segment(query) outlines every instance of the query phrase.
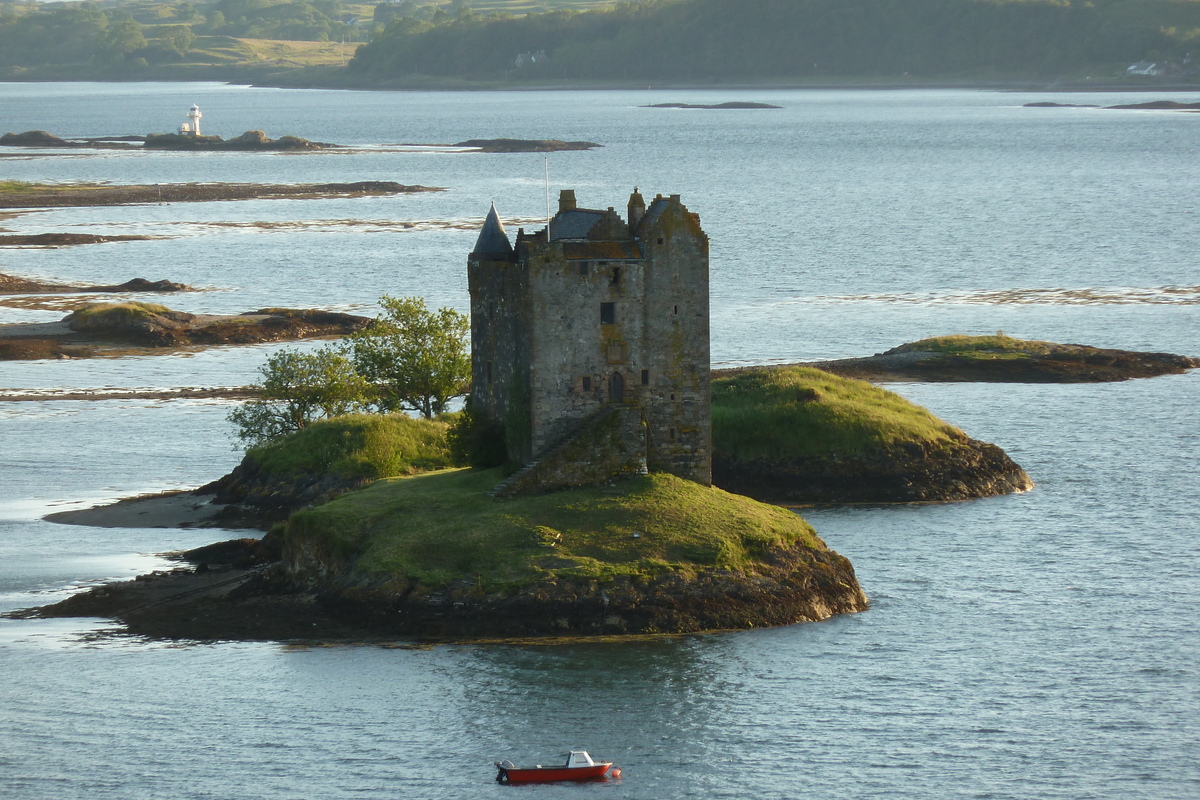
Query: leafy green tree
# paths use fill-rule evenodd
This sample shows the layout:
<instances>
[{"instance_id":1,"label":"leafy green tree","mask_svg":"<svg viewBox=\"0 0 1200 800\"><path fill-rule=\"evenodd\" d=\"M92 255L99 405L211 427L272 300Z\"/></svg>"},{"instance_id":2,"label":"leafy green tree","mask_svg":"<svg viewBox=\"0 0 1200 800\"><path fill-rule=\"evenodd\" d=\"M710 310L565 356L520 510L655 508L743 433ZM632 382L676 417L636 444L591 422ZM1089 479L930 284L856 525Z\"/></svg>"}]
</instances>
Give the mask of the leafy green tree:
<instances>
[{"instance_id":1,"label":"leafy green tree","mask_svg":"<svg viewBox=\"0 0 1200 800\"><path fill-rule=\"evenodd\" d=\"M427 308L424 299L417 297L395 298L386 295L379 301L385 313L366 329L352 336L350 344L353 361L357 370L374 388L373 404L381 411L414 410L429 418L443 412L451 399L466 393L470 377L470 358L468 350L469 318L453 309L444 307L432 312Z\"/></svg>"},{"instance_id":2,"label":"leafy green tree","mask_svg":"<svg viewBox=\"0 0 1200 800\"><path fill-rule=\"evenodd\" d=\"M282 350L270 357L260 371L263 377L261 396L247 402L227 415L229 420L238 427L238 439L250 448L302 429L316 420L363 411L370 386L355 370L353 364L339 346L332 345L308 354L292 349Z\"/></svg>"},{"instance_id":3,"label":"leafy green tree","mask_svg":"<svg viewBox=\"0 0 1200 800\"><path fill-rule=\"evenodd\" d=\"M191 47L196 37L189 25L173 25L160 28L158 38L162 39L167 46L181 54L186 53Z\"/></svg>"},{"instance_id":4,"label":"leafy green tree","mask_svg":"<svg viewBox=\"0 0 1200 800\"><path fill-rule=\"evenodd\" d=\"M175 10L175 17L182 22L190 23L199 22L203 19L195 7L191 2L181 2Z\"/></svg>"},{"instance_id":5,"label":"leafy green tree","mask_svg":"<svg viewBox=\"0 0 1200 800\"><path fill-rule=\"evenodd\" d=\"M129 54L147 47L147 42L141 25L126 14L123 18L115 19L96 37L96 60L102 63L113 64L122 62Z\"/></svg>"}]
</instances>

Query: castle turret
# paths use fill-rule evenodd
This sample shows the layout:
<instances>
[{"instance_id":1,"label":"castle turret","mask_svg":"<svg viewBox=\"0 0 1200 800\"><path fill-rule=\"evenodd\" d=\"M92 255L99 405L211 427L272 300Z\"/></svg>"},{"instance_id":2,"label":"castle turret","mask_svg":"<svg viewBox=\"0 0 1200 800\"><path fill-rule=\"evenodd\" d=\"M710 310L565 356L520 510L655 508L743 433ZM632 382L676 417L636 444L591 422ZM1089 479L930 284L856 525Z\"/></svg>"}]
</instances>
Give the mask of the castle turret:
<instances>
[{"instance_id":1,"label":"castle turret","mask_svg":"<svg viewBox=\"0 0 1200 800\"><path fill-rule=\"evenodd\" d=\"M513 248L499 219L494 202L490 208L471 255L472 260L498 260L510 258L513 254Z\"/></svg>"}]
</instances>

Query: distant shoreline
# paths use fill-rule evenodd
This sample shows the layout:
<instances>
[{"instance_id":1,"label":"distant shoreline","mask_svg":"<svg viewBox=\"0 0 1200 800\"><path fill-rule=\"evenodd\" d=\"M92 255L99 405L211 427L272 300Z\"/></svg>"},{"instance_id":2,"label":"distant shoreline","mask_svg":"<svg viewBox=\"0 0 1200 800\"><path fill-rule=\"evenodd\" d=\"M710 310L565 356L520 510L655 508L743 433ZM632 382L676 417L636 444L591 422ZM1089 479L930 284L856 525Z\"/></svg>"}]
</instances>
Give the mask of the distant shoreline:
<instances>
[{"instance_id":1,"label":"distant shoreline","mask_svg":"<svg viewBox=\"0 0 1200 800\"><path fill-rule=\"evenodd\" d=\"M508 92L531 91L625 91L644 90L689 92L696 91L861 90L866 91L952 89L1004 92L1089 93L1095 92L1162 93L1200 92L1200 80L1190 82L1136 83L1114 77L1101 80L1016 78L1012 79L898 78L863 77L838 79L767 79L732 83L616 81L570 81L517 84L491 81L398 79L385 84L347 80L339 75L304 70L291 77L286 73L254 75L243 71L224 75L202 71L193 76L181 75L158 79L142 76L99 78L93 75L39 77L35 75L5 75L0 81L15 83L56 83L77 82L102 83L176 83L213 82L250 87L360 91L426 92L485 91Z\"/></svg>"}]
</instances>

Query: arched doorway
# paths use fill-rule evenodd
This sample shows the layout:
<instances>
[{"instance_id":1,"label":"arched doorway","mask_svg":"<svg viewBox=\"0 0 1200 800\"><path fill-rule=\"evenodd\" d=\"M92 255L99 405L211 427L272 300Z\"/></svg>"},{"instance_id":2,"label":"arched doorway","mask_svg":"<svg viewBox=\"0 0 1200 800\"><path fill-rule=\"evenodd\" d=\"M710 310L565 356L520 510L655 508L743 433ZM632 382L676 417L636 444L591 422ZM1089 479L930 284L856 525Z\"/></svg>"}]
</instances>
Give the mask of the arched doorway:
<instances>
[{"instance_id":1,"label":"arched doorway","mask_svg":"<svg viewBox=\"0 0 1200 800\"><path fill-rule=\"evenodd\" d=\"M620 372L614 372L610 378L609 387L609 398L610 402L623 402L624 396L624 379Z\"/></svg>"}]
</instances>

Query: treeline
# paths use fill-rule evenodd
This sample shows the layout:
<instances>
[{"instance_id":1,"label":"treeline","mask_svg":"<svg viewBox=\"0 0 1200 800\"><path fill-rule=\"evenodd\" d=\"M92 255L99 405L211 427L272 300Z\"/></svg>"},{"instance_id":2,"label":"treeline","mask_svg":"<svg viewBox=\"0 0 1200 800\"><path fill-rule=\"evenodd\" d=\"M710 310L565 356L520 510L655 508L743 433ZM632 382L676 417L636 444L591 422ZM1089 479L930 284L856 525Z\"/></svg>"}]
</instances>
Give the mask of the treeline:
<instances>
[{"instance_id":1,"label":"treeline","mask_svg":"<svg viewBox=\"0 0 1200 800\"><path fill-rule=\"evenodd\" d=\"M33 2L0 2L0 67L91 64L102 67L131 67L187 61L189 53L201 35L306 41L329 41L345 37L353 41L358 30L353 17L338 0L312 0L308 2L274 2L270 0L220 0L198 7L191 2L105 6L89 2L74 4L56 3L43 6Z\"/></svg>"},{"instance_id":2,"label":"treeline","mask_svg":"<svg viewBox=\"0 0 1200 800\"><path fill-rule=\"evenodd\" d=\"M467 11L446 19L395 18L371 43L360 48L349 69L361 79L380 82L420 75L482 80L680 80L689 81L852 76L901 76L1060 75L1095 69L1114 71L1138 60L1172 60L1185 65L1193 47L1200 58L1200 0L646 0L588 12L555 11L522 17L484 16Z\"/></svg>"},{"instance_id":3,"label":"treeline","mask_svg":"<svg viewBox=\"0 0 1200 800\"><path fill-rule=\"evenodd\" d=\"M179 26L152 42L146 37L144 28L126 10L107 11L96 4L64 5L56 4L45 9L6 3L0 5L0 66L91 63L102 65L118 64L129 58L160 59L168 52L175 56L188 48L193 37L187 26Z\"/></svg>"},{"instance_id":4,"label":"treeline","mask_svg":"<svg viewBox=\"0 0 1200 800\"><path fill-rule=\"evenodd\" d=\"M354 35L356 18L337 0L312 0L308 2L274 2L270 0L219 0L204 7L204 33L249 38L304 41L328 41Z\"/></svg>"}]
</instances>

